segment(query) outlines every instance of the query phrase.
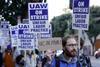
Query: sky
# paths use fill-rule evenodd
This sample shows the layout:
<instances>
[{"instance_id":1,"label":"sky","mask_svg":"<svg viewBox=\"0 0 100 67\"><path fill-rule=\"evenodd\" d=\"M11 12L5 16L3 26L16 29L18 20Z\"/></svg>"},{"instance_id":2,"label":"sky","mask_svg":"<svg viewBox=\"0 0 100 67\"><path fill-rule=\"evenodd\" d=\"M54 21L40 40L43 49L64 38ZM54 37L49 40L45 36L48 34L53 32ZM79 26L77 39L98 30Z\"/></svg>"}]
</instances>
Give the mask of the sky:
<instances>
[{"instance_id":1,"label":"sky","mask_svg":"<svg viewBox=\"0 0 100 67\"><path fill-rule=\"evenodd\" d=\"M47 0L48 5L49 17L49 21L51 21L51 20L54 16L58 16L65 13L64 10L64 8L67 8L67 11L69 11L68 6L69 8L69 0ZM94 5L95 6L100 6L100 1L98 0L90 0L90 6Z\"/></svg>"}]
</instances>

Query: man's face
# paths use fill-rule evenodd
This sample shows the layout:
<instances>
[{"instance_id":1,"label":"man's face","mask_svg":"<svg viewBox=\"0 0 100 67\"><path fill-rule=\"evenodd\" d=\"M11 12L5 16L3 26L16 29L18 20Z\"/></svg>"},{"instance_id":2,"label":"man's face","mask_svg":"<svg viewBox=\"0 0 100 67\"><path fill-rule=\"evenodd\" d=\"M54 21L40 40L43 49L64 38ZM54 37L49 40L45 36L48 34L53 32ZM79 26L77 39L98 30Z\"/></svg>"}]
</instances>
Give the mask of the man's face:
<instances>
[{"instance_id":1,"label":"man's face","mask_svg":"<svg viewBox=\"0 0 100 67\"><path fill-rule=\"evenodd\" d=\"M77 43L75 39L76 38L70 38L65 42L67 42L65 46L64 48L63 46L63 49L66 55L70 57L75 57L77 53Z\"/></svg>"}]
</instances>

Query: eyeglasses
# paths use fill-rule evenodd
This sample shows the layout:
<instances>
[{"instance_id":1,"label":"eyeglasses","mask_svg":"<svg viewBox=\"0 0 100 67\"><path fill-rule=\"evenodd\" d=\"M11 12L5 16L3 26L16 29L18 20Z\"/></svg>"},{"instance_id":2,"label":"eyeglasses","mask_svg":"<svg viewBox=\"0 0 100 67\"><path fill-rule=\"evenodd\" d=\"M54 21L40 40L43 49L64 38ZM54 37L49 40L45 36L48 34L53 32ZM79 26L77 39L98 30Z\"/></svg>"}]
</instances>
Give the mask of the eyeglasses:
<instances>
[{"instance_id":1,"label":"eyeglasses","mask_svg":"<svg viewBox=\"0 0 100 67\"><path fill-rule=\"evenodd\" d=\"M76 48L77 44L66 44L66 46L70 46L68 47L75 46Z\"/></svg>"}]
</instances>

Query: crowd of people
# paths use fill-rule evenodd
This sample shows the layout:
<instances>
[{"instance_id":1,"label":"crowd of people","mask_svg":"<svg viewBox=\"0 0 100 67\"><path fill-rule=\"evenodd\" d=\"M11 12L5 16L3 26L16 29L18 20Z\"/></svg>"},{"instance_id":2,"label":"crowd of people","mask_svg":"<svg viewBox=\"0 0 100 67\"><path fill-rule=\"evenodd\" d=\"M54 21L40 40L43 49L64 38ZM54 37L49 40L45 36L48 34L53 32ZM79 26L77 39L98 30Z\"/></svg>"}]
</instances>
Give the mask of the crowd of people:
<instances>
[{"instance_id":1,"label":"crowd of people","mask_svg":"<svg viewBox=\"0 0 100 67\"><path fill-rule=\"evenodd\" d=\"M3 52L1 49L3 47L0 46L0 67L36 67L37 62L36 64L37 60L37 57L40 61L39 57L40 58L38 54L36 54L37 50L33 51L29 50L23 51L25 50L17 50L17 48L16 47L10 48L12 47L7 47Z\"/></svg>"},{"instance_id":2,"label":"crowd of people","mask_svg":"<svg viewBox=\"0 0 100 67\"><path fill-rule=\"evenodd\" d=\"M63 51L60 55L56 55L56 50L48 50L44 51L43 55L39 50L36 49L32 51L33 50L25 50L27 51L21 50L17 50L17 48L15 47L8 47L4 50L6 51L1 51L1 47L2 48L0 45L0 67L91 67L91 62L88 56L86 56L83 54L82 53L79 57L77 46L79 45L77 45L77 41L75 37L71 35L63 38L62 39L62 51Z\"/></svg>"}]
</instances>

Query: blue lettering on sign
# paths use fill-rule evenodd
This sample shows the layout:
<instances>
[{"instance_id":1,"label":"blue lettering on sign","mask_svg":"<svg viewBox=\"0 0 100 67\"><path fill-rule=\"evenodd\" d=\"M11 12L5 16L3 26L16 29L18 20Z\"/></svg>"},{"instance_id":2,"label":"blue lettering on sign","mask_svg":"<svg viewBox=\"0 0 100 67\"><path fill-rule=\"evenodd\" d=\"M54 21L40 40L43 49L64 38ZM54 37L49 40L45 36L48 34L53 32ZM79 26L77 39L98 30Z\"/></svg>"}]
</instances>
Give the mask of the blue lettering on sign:
<instances>
[{"instance_id":1,"label":"blue lettering on sign","mask_svg":"<svg viewBox=\"0 0 100 67\"><path fill-rule=\"evenodd\" d=\"M32 49L34 47L32 46L26 46L20 45L22 46L18 46L18 48L28 49Z\"/></svg>"},{"instance_id":2,"label":"blue lettering on sign","mask_svg":"<svg viewBox=\"0 0 100 67\"><path fill-rule=\"evenodd\" d=\"M23 30L24 31L23 29L19 29L18 32L18 34L24 34Z\"/></svg>"},{"instance_id":3,"label":"blue lettering on sign","mask_svg":"<svg viewBox=\"0 0 100 67\"><path fill-rule=\"evenodd\" d=\"M77 18L79 19L75 19L75 23L85 23L85 19Z\"/></svg>"},{"instance_id":4,"label":"blue lettering on sign","mask_svg":"<svg viewBox=\"0 0 100 67\"><path fill-rule=\"evenodd\" d=\"M76 14L75 17L76 18L86 18L86 15L80 15Z\"/></svg>"},{"instance_id":5,"label":"blue lettering on sign","mask_svg":"<svg viewBox=\"0 0 100 67\"><path fill-rule=\"evenodd\" d=\"M18 25L19 28L29 28L29 25Z\"/></svg>"},{"instance_id":6,"label":"blue lettering on sign","mask_svg":"<svg viewBox=\"0 0 100 67\"><path fill-rule=\"evenodd\" d=\"M30 20L48 20L48 15L30 15Z\"/></svg>"},{"instance_id":7,"label":"blue lettering on sign","mask_svg":"<svg viewBox=\"0 0 100 67\"><path fill-rule=\"evenodd\" d=\"M43 8L41 9L46 8L47 8L48 4L47 6L47 3L41 3L43 4L36 3L38 4L30 4L30 8L33 9L38 9Z\"/></svg>"},{"instance_id":8,"label":"blue lettering on sign","mask_svg":"<svg viewBox=\"0 0 100 67\"><path fill-rule=\"evenodd\" d=\"M21 42L31 42L31 39L22 39Z\"/></svg>"},{"instance_id":9,"label":"blue lettering on sign","mask_svg":"<svg viewBox=\"0 0 100 67\"><path fill-rule=\"evenodd\" d=\"M45 4L41 3L43 4L39 3L35 4L37 3L34 4L30 3L29 12L29 16L30 20L48 20L48 7L47 3L43 3Z\"/></svg>"},{"instance_id":10,"label":"blue lettering on sign","mask_svg":"<svg viewBox=\"0 0 100 67\"><path fill-rule=\"evenodd\" d=\"M12 31L12 34L16 34L15 31Z\"/></svg>"},{"instance_id":11,"label":"blue lettering on sign","mask_svg":"<svg viewBox=\"0 0 100 67\"><path fill-rule=\"evenodd\" d=\"M34 35L33 34L29 34L25 33L24 35L22 34L21 34L17 37L20 39L33 39L34 37Z\"/></svg>"},{"instance_id":12,"label":"blue lettering on sign","mask_svg":"<svg viewBox=\"0 0 100 67\"><path fill-rule=\"evenodd\" d=\"M30 15L48 15L48 10L46 9L37 9L33 10L30 10Z\"/></svg>"},{"instance_id":13,"label":"blue lettering on sign","mask_svg":"<svg viewBox=\"0 0 100 67\"><path fill-rule=\"evenodd\" d=\"M19 29L18 32L19 36L21 34L23 34L29 31L29 29Z\"/></svg>"},{"instance_id":14,"label":"blue lettering on sign","mask_svg":"<svg viewBox=\"0 0 100 67\"><path fill-rule=\"evenodd\" d=\"M83 28L87 28L88 27L87 24L73 24L73 27Z\"/></svg>"},{"instance_id":15,"label":"blue lettering on sign","mask_svg":"<svg viewBox=\"0 0 100 67\"><path fill-rule=\"evenodd\" d=\"M45 28L45 25L33 25L33 28Z\"/></svg>"},{"instance_id":16,"label":"blue lettering on sign","mask_svg":"<svg viewBox=\"0 0 100 67\"><path fill-rule=\"evenodd\" d=\"M78 7L84 8L88 8L89 6L89 0L74 0L74 8L78 8L76 7L80 8Z\"/></svg>"},{"instance_id":17,"label":"blue lettering on sign","mask_svg":"<svg viewBox=\"0 0 100 67\"><path fill-rule=\"evenodd\" d=\"M73 13L88 14L89 12L89 0L74 0L73 9Z\"/></svg>"},{"instance_id":18,"label":"blue lettering on sign","mask_svg":"<svg viewBox=\"0 0 100 67\"><path fill-rule=\"evenodd\" d=\"M36 24L46 24L46 21L34 21L31 23Z\"/></svg>"},{"instance_id":19,"label":"blue lettering on sign","mask_svg":"<svg viewBox=\"0 0 100 67\"><path fill-rule=\"evenodd\" d=\"M14 26L15 27L11 27L11 30L17 30L18 28Z\"/></svg>"},{"instance_id":20,"label":"blue lettering on sign","mask_svg":"<svg viewBox=\"0 0 100 67\"><path fill-rule=\"evenodd\" d=\"M42 28L40 29L31 29L31 32L48 32L48 28Z\"/></svg>"},{"instance_id":21,"label":"blue lettering on sign","mask_svg":"<svg viewBox=\"0 0 100 67\"><path fill-rule=\"evenodd\" d=\"M88 14L89 13L89 9L87 8L74 8L73 11L74 13L78 13L83 14L81 13L85 14Z\"/></svg>"},{"instance_id":22,"label":"blue lettering on sign","mask_svg":"<svg viewBox=\"0 0 100 67\"><path fill-rule=\"evenodd\" d=\"M28 42L24 43L26 42L20 44L23 46L27 45L28 46L32 44L30 43L26 43Z\"/></svg>"}]
</instances>

